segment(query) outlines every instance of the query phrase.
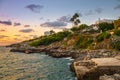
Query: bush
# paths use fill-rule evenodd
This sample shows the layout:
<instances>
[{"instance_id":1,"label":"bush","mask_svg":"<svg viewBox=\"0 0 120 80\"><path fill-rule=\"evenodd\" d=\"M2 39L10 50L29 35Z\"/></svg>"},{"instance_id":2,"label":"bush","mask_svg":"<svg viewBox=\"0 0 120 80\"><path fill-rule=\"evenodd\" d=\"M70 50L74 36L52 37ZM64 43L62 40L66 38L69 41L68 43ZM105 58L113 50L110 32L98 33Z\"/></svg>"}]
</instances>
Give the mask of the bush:
<instances>
[{"instance_id":1,"label":"bush","mask_svg":"<svg viewBox=\"0 0 120 80\"><path fill-rule=\"evenodd\" d=\"M114 35L120 36L120 30L114 30Z\"/></svg>"},{"instance_id":2,"label":"bush","mask_svg":"<svg viewBox=\"0 0 120 80\"><path fill-rule=\"evenodd\" d=\"M78 27L73 27L72 29L71 27L71 31L75 32L80 30L79 29Z\"/></svg>"},{"instance_id":3,"label":"bush","mask_svg":"<svg viewBox=\"0 0 120 80\"><path fill-rule=\"evenodd\" d=\"M102 22L104 23L100 23L99 26L103 33L105 31L114 29L114 24L112 23Z\"/></svg>"},{"instance_id":4,"label":"bush","mask_svg":"<svg viewBox=\"0 0 120 80\"><path fill-rule=\"evenodd\" d=\"M78 27L74 27L70 29L74 32L75 32L79 31L88 27L90 27L86 24L82 24Z\"/></svg>"},{"instance_id":5,"label":"bush","mask_svg":"<svg viewBox=\"0 0 120 80\"><path fill-rule=\"evenodd\" d=\"M104 32L100 34L96 37L97 42L100 42L104 40L105 39L107 39L111 37L111 34L106 32Z\"/></svg>"},{"instance_id":6,"label":"bush","mask_svg":"<svg viewBox=\"0 0 120 80\"><path fill-rule=\"evenodd\" d=\"M84 29L90 27L86 24L82 24L79 26L79 30Z\"/></svg>"},{"instance_id":7,"label":"bush","mask_svg":"<svg viewBox=\"0 0 120 80\"><path fill-rule=\"evenodd\" d=\"M41 38L36 41L31 42L30 45L33 46L47 45L48 45L54 42L59 41L63 39L69 35L70 34L72 34L70 32L66 31L64 32L59 32L55 34L44 37Z\"/></svg>"},{"instance_id":8,"label":"bush","mask_svg":"<svg viewBox=\"0 0 120 80\"><path fill-rule=\"evenodd\" d=\"M114 21L114 25L115 29L118 29L120 26L120 17L119 19Z\"/></svg>"},{"instance_id":9,"label":"bush","mask_svg":"<svg viewBox=\"0 0 120 80\"><path fill-rule=\"evenodd\" d=\"M77 48L81 48L85 49L89 47L92 43L93 42L93 38L90 36L80 36L78 40L75 44L76 49Z\"/></svg>"},{"instance_id":10,"label":"bush","mask_svg":"<svg viewBox=\"0 0 120 80\"><path fill-rule=\"evenodd\" d=\"M120 50L120 39L115 39L117 40L113 40L110 45L111 45L112 48L118 50Z\"/></svg>"}]
</instances>

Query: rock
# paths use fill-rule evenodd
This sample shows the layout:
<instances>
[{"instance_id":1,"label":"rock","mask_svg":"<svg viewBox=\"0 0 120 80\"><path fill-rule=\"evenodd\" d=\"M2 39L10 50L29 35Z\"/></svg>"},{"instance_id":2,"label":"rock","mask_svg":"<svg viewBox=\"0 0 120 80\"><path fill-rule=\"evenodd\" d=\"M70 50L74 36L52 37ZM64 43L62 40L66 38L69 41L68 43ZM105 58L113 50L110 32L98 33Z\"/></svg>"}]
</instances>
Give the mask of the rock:
<instances>
[{"instance_id":1,"label":"rock","mask_svg":"<svg viewBox=\"0 0 120 80\"><path fill-rule=\"evenodd\" d=\"M101 76L99 80L116 80L114 78L110 76L104 75L105 76Z\"/></svg>"},{"instance_id":2,"label":"rock","mask_svg":"<svg viewBox=\"0 0 120 80\"><path fill-rule=\"evenodd\" d=\"M73 66L72 66L78 79L79 80L98 80L100 76L105 75L103 74L112 75L116 73L120 74L120 60L119 60L115 58L95 58L91 60L74 61Z\"/></svg>"},{"instance_id":3,"label":"rock","mask_svg":"<svg viewBox=\"0 0 120 80\"><path fill-rule=\"evenodd\" d=\"M27 54L29 54L33 51L29 50L26 50L25 53Z\"/></svg>"},{"instance_id":4,"label":"rock","mask_svg":"<svg viewBox=\"0 0 120 80\"><path fill-rule=\"evenodd\" d=\"M25 49L22 49L14 48L9 51L11 52L25 52Z\"/></svg>"},{"instance_id":5,"label":"rock","mask_svg":"<svg viewBox=\"0 0 120 80\"><path fill-rule=\"evenodd\" d=\"M116 74L112 75L108 75L100 76L99 80L120 80L120 74Z\"/></svg>"}]
</instances>

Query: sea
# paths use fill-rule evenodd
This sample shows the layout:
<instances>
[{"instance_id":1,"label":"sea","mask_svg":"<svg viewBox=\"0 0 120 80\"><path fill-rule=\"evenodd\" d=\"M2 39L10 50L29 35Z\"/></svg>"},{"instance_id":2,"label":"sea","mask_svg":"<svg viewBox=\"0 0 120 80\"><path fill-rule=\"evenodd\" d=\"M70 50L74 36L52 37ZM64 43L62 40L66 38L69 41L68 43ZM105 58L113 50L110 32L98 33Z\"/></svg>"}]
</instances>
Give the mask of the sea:
<instances>
[{"instance_id":1,"label":"sea","mask_svg":"<svg viewBox=\"0 0 120 80\"><path fill-rule=\"evenodd\" d=\"M44 54L45 53L38 53L28 54L16 52L10 52L10 48L2 47L0 47L0 80L77 80L74 73L70 71L70 64L72 61L72 59L68 58L54 58Z\"/></svg>"}]
</instances>

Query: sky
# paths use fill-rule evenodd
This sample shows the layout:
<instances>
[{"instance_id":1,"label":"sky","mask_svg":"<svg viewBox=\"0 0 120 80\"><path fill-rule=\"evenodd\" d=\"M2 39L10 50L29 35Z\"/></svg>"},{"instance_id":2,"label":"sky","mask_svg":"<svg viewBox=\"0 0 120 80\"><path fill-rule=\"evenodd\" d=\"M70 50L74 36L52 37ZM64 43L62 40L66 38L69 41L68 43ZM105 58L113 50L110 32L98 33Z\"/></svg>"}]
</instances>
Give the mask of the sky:
<instances>
[{"instance_id":1,"label":"sky","mask_svg":"<svg viewBox=\"0 0 120 80\"><path fill-rule=\"evenodd\" d=\"M116 19L120 17L120 0L0 0L0 45L7 45L27 40L38 37L45 34L43 32L53 30L57 32L62 30L64 28L69 28L73 26L69 20L72 16L74 13L78 13L80 17L79 18L81 22L81 24L86 24L91 25L89 24L94 24L97 19L98 21L98 18L105 19Z\"/></svg>"}]
</instances>

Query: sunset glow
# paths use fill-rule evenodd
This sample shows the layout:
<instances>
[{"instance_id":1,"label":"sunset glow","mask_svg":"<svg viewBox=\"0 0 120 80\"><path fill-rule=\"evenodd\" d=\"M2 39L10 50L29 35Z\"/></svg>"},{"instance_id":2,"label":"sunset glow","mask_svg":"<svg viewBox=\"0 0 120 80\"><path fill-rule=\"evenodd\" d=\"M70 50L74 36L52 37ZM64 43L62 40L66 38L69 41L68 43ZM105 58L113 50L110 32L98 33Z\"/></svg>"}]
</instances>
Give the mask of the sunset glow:
<instances>
[{"instance_id":1,"label":"sunset glow","mask_svg":"<svg viewBox=\"0 0 120 80\"><path fill-rule=\"evenodd\" d=\"M95 23L96 20L98 20L98 18L105 19L116 19L120 17L120 0L98 0L100 1L94 0L71 0L0 0L0 46L7 45L27 40L38 37L45 34L43 32L53 30L57 32L62 30L64 28L68 28L72 27L70 22L69 21L70 17L76 12L79 13L80 17L81 25L82 23L86 23L89 25Z\"/></svg>"}]
</instances>

